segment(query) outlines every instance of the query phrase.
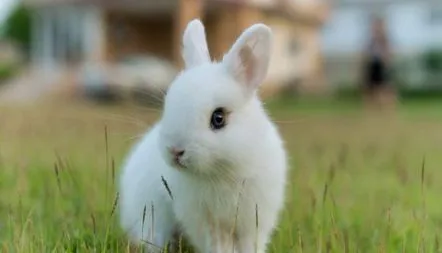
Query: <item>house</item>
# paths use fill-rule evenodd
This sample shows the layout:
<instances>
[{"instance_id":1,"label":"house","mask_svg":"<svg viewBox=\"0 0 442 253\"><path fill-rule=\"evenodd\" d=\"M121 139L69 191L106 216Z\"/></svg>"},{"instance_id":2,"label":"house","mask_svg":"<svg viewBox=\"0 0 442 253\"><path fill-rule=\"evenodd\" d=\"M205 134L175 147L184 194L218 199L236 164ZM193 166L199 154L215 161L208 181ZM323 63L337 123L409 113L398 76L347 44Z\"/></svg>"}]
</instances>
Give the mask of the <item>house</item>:
<instances>
[{"instance_id":1,"label":"house","mask_svg":"<svg viewBox=\"0 0 442 253\"><path fill-rule=\"evenodd\" d=\"M442 2L438 0L338 0L331 8L331 14L328 22L323 28L321 47L327 60L325 64L326 77L337 83L339 82L354 83L361 72L361 54L367 44L371 15L382 16L387 27L388 34L395 59L398 64L404 63L418 65L416 61L417 57L430 48L438 47L442 49ZM417 71L400 71L407 79L417 81L422 78L419 68L412 68Z\"/></svg>"},{"instance_id":2,"label":"house","mask_svg":"<svg viewBox=\"0 0 442 253\"><path fill-rule=\"evenodd\" d=\"M319 77L321 77L320 29L326 17L327 9L325 5L319 2L295 0L163 0L157 1L143 0L26 0L24 1L36 11L33 18L33 67L54 73L67 66L72 69L90 62L106 64L119 61L127 55L151 53L174 62L179 66L182 66L180 51L182 32L189 21L196 17L202 18L206 28L208 42L213 58L218 59L231 45L242 30L256 22L264 22L273 28L275 39L271 66L264 89L272 91L294 80L301 80L307 84L320 83Z\"/></svg>"}]
</instances>

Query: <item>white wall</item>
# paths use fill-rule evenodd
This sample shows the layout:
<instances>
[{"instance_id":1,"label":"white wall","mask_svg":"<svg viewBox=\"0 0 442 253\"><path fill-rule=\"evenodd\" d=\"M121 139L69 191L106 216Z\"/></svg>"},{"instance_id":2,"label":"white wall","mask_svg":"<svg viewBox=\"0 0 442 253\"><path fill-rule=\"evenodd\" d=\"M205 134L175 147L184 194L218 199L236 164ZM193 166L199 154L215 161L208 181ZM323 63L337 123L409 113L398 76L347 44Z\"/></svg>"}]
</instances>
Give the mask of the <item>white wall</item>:
<instances>
[{"instance_id":1,"label":"white wall","mask_svg":"<svg viewBox=\"0 0 442 253\"><path fill-rule=\"evenodd\" d=\"M401 4L395 4L388 7L386 12L388 13L387 18L390 29L390 35L391 41L396 52L406 54L419 53L427 48L432 30L429 24L428 7L426 3L418 2L409 2Z\"/></svg>"},{"instance_id":2,"label":"white wall","mask_svg":"<svg viewBox=\"0 0 442 253\"><path fill-rule=\"evenodd\" d=\"M430 42L431 45L436 46L442 47L442 1L439 1L439 4L436 6L430 6L430 8L432 8L438 11L439 19L440 20L436 23L431 24L432 30L432 31L429 36Z\"/></svg>"},{"instance_id":3,"label":"white wall","mask_svg":"<svg viewBox=\"0 0 442 253\"><path fill-rule=\"evenodd\" d=\"M366 22L368 15L363 9L356 6L348 6L333 10L330 19L323 28L321 43L322 50L327 54L352 54L361 51L364 45L366 33Z\"/></svg>"}]
</instances>

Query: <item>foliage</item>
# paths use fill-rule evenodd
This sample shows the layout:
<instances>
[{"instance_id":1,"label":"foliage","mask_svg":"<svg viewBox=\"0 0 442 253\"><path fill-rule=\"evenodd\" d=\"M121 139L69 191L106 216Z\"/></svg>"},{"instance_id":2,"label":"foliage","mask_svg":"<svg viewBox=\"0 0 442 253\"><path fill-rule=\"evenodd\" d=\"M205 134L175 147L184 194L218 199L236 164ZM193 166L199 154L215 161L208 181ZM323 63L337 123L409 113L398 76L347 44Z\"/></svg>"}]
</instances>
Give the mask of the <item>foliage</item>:
<instances>
[{"instance_id":1,"label":"foliage","mask_svg":"<svg viewBox=\"0 0 442 253\"><path fill-rule=\"evenodd\" d=\"M0 64L0 85L5 81L11 78L17 73L18 69L18 67L14 64Z\"/></svg>"},{"instance_id":2,"label":"foliage","mask_svg":"<svg viewBox=\"0 0 442 253\"><path fill-rule=\"evenodd\" d=\"M442 49L440 49L434 48L436 49L431 49L424 53L422 57L422 64L425 74L426 81L427 85L435 87L442 87Z\"/></svg>"},{"instance_id":3,"label":"foliage","mask_svg":"<svg viewBox=\"0 0 442 253\"><path fill-rule=\"evenodd\" d=\"M422 64L425 70L430 73L434 73L441 72L442 70L442 50L440 49L430 49L422 55Z\"/></svg>"},{"instance_id":4,"label":"foliage","mask_svg":"<svg viewBox=\"0 0 442 253\"><path fill-rule=\"evenodd\" d=\"M422 85L416 88L403 85L399 86L400 85L396 86L396 91L401 100L411 101L418 100L442 100L442 86L438 86ZM346 86L348 87L340 88L335 90L335 95L337 99L341 100L352 101L356 101L361 100L363 95L362 91L359 87L351 86Z\"/></svg>"},{"instance_id":5,"label":"foliage","mask_svg":"<svg viewBox=\"0 0 442 253\"><path fill-rule=\"evenodd\" d=\"M333 91L335 96L336 97L341 100L358 100L362 99L363 95L363 91L361 87L360 86L355 84L356 85L341 84L343 85L337 85L337 88Z\"/></svg>"},{"instance_id":6,"label":"foliage","mask_svg":"<svg viewBox=\"0 0 442 253\"><path fill-rule=\"evenodd\" d=\"M15 8L10 14L7 18L4 24L4 36L9 39L19 44L24 51L25 55L29 56L30 49L31 43L31 10L26 7L22 4L18 4Z\"/></svg>"}]
</instances>

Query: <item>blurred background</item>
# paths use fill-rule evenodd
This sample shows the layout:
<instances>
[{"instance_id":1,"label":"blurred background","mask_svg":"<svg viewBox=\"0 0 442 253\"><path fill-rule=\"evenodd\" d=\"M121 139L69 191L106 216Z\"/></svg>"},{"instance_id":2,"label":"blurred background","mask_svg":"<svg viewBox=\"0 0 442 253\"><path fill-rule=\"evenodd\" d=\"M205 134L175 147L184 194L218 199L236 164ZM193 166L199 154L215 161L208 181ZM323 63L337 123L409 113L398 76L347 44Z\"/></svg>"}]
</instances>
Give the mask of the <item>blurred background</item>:
<instances>
[{"instance_id":1,"label":"blurred background","mask_svg":"<svg viewBox=\"0 0 442 253\"><path fill-rule=\"evenodd\" d=\"M262 92L272 94L288 86L301 90L324 90L324 70L322 38L323 28L330 10L327 5L319 1L276 1L271 0L251 1L188 1L166 0L159 1L73 0L60 1L48 0L30 0L20 1L2 0L2 15L6 16L2 31L2 82L13 89L19 89L11 86L30 86L17 93L38 93L53 89L64 88L78 94L79 89L106 89L119 94L130 89L166 88L181 65L181 39L183 30L189 20L198 17L202 18L206 26L208 40L212 56L215 60L220 58L244 29L255 22L265 22L274 29L275 41L271 67L267 83ZM338 42L332 37L337 35L334 31L326 45ZM27 84L31 79L33 84Z\"/></svg>"},{"instance_id":2,"label":"blurred background","mask_svg":"<svg viewBox=\"0 0 442 253\"><path fill-rule=\"evenodd\" d=\"M243 29L256 22L264 22L273 28L275 40L269 74L261 92L270 96L287 90L297 95L314 94L354 94L364 80L365 53L371 38L371 26L375 18L382 19L388 41L390 58L388 68L392 74L389 79L400 92L409 95L426 92L437 92L440 80L442 29L442 7L438 1L350 0L323 1L319 0L164 0L160 1L76 0L2 0L0 4L2 27L1 34L0 77L2 90L9 90L0 96L5 99L35 97L48 91L63 90L78 94L82 92L101 89L121 95L130 89L165 89L181 66L180 48L182 32L188 21L196 17L202 18L207 28L207 34L210 50L214 60L219 59Z\"/></svg>"},{"instance_id":3,"label":"blurred background","mask_svg":"<svg viewBox=\"0 0 442 253\"><path fill-rule=\"evenodd\" d=\"M219 60L246 27L262 21L273 29L274 41L269 72L260 92L268 110L285 139L292 167L288 188L287 205L269 252L440 252L439 236L442 232L442 206L439 201L442 190L442 110L442 1L436 0L105 0L0 0L0 252L132 252L118 227L116 186L119 168L130 148L159 117L164 94L183 64L180 53L183 30L191 19L200 18L204 21L212 59Z\"/></svg>"}]
</instances>

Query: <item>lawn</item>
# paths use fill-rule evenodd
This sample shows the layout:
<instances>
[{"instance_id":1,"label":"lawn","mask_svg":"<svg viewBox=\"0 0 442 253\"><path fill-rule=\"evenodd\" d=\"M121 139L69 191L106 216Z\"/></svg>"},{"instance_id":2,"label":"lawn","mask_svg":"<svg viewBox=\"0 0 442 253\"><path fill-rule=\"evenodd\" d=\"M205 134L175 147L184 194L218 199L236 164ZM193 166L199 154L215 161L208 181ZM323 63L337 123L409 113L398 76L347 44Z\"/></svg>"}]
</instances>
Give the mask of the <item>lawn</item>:
<instances>
[{"instance_id":1,"label":"lawn","mask_svg":"<svg viewBox=\"0 0 442 253\"><path fill-rule=\"evenodd\" d=\"M439 198L442 191L442 103L418 103L401 105L396 113L366 113L358 104L339 102L297 102L285 100L268 103L269 112L278 124L285 139L291 162L290 182L287 193L287 205L268 252L439 252L442 228L442 203ZM131 106L118 107L58 102L54 104L15 108L0 108L0 252L137 252L129 247L118 226L118 211L115 185L118 179L119 168L129 148L143 132L158 116L158 110Z\"/></svg>"}]
</instances>

